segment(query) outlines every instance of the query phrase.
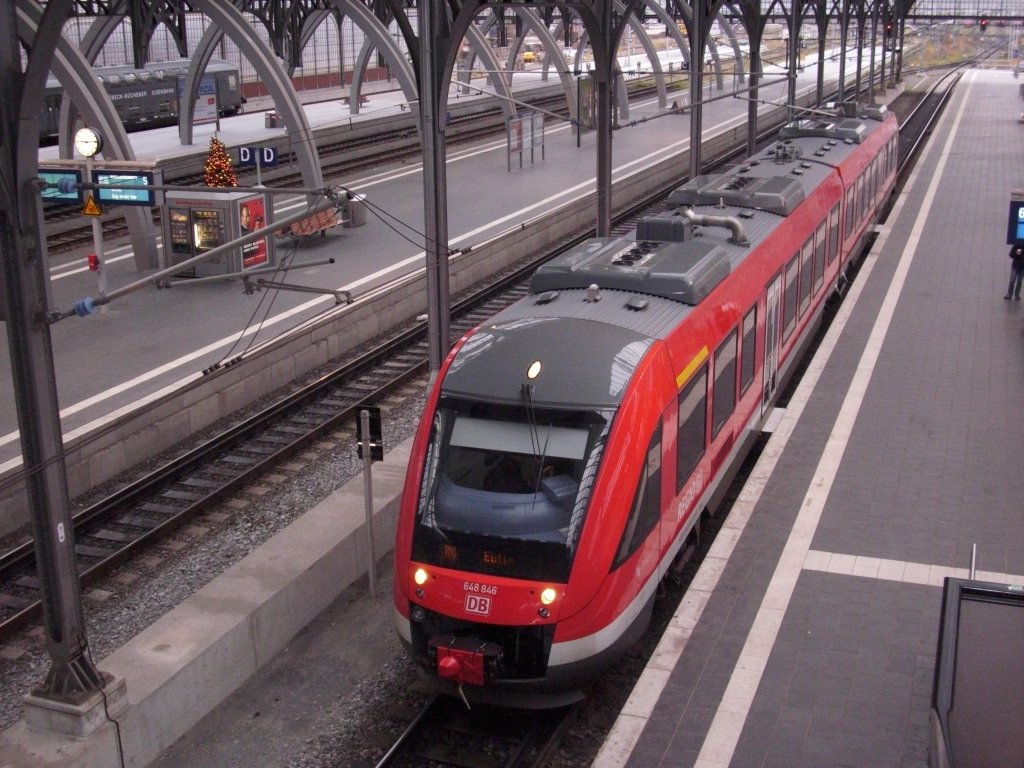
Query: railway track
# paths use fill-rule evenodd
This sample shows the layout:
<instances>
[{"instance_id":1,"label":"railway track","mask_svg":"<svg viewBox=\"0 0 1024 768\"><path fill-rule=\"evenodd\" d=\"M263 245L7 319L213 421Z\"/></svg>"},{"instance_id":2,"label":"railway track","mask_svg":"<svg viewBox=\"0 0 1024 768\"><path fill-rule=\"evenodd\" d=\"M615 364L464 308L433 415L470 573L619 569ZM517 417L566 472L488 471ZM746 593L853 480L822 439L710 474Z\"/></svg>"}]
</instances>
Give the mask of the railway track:
<instances>
[{"instance_id":1,"label":"railway track","mask_svg":"<svg viewBox=\"0 0 1024 768\"><path fill-rule=\"evenodd\" d=\"M543 768L551 758L563 733L572 721L576 708L568 707L552 710L516 710L496 707L478 706L471 710L457 699L435 694L419 711L403 713L408 724L394 744L376 764L376 768L413 768L424 765L466 768Z\"/></svg>"},{"instance_id":2,"label":"railway track","mask_svg":"<svg viewBox=\"0 0 1024 768\"><path fill-rule=\"evenodd\" d=\"M421 386L428 368L425 323L417 324L399 333L370 352L343 364L334 372L259 413L75 516L75 540L82 583L93 581L182 526L224 498L326 434L354 421L360 408L379 402L391 392L412 385ZM26 543L0 556L0 638L7 636L39 615L40 607L32 541ZM452 332L456 337L519 298L526 290L525 279L550 252L513 269L452 307ZM615 224L619 233L655 202L642 201ZM578 239L561 247L571 247Z\"/></svg>"}]
</instances>

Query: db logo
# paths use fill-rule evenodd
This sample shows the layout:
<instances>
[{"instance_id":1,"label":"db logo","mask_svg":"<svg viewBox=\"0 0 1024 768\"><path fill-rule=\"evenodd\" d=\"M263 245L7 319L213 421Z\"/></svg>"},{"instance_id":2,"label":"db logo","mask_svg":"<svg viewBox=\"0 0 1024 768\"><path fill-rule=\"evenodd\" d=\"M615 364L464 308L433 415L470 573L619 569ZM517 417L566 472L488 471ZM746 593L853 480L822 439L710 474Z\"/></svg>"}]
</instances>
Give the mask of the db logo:
<instances>
[{"instance_id":1,"label":"db logo","mask_svg":"<svg viewBox=\"0 0 1024 768\"><path fill-rule=\"evenodd\" d=\"M470 594L466 595L465 608L465 612L481 615L489 615L491 608L491 597Z\"/></svg>"}]
</instances>

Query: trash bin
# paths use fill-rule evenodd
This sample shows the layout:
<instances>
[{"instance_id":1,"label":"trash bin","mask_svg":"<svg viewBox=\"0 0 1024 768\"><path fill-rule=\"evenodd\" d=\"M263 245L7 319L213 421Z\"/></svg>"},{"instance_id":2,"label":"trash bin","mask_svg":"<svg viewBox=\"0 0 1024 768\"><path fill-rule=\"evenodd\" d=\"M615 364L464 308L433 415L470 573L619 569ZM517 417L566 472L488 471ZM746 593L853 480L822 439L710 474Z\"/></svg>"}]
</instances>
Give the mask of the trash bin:
<instances>
[{"instance_id":1,"label":"trash bin","mask_svg":"<svg viewBox=\"0 0 1024 768\"><path fill-rule=\"evenodd\" d=\"M351 199L344 201L343 208L343 227L348 228L362 226L366 224L366 215L365 196L356 194Z\"/></svg>"},{"instance_id":2,"label":"trash bin","mask_svg":"<svg viewBox=\"0 0 1024 768\"><path fill-rule=\"evenodd\" d=\"M265 113L265 128L269 129L281 127L281 119L276 110L270 110Z\"/></svg>"}]
</instances>

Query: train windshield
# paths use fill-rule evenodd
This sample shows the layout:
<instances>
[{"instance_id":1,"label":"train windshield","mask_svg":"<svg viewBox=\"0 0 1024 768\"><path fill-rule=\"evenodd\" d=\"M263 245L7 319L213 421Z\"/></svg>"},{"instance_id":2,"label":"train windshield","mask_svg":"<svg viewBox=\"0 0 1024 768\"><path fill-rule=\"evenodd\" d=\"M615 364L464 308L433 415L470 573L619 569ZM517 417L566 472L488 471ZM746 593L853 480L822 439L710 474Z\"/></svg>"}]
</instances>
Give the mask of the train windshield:
<instances>
[{"instance_id":1,"label":"train windshield","mask_svg":"<svg viewBox=\"0 0 1024 768\"><path fill-rule=\"evenodd\" d=\"M610 418L597 412L571 412L449 403L437 411L426 458L412 554L419 561L453 568L533 580L567 582Z\"/></svg>"}]
</instances>

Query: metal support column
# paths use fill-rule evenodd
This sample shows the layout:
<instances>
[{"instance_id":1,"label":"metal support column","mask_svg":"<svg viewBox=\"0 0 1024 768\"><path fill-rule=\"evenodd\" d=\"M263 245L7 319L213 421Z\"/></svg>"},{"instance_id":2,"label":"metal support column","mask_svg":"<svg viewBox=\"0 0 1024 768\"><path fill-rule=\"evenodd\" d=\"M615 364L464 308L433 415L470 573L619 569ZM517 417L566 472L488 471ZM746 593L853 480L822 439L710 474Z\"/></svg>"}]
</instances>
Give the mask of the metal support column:
<instances>
[{"instance_id":1,"label":"metal support column","mask_svg":"<svg viewBox=\"0 0 1024 768\"><path fill-rule=\"evenodd\" d=\"M436 42L450 41L450 31L442 0L422 0L418 6L419 70L419 121L422 146L425 219L425 243L428 302L429 365L432 375L438 372L450 348L450 330L446 164L445 140L441 115L445 100L439 90L444 47Z\"/></svg>"},{"instance_id":2,"label":"metal support column","mask_svg":"<svg viewBox=\"0 0 1024 768\"><path fill-rule=\"evenodd\" d=\"M599 5L600 18L599 23L603 39L600 46L604 52L603 56L595 56L595 66L597 121L596 154L596 194L597 210L596 233L598 237L610 236L612 213L611 186L612 180L612 89L616 65L615 34L612 17L613 0L603 0Z\"/></svg>"},{"instance_id":3,"label":"metal support column","mask_svg":"<svg viewBox=\"0 0 1024 768\"><path fill-rule=\"evenodd\" d=\"M23 74L14 1L0 1L0 20L5 31L0 37L0 66L5 74L0 85L0 254L5 324L7 328L26 483L31 510L45 631L51 666L44 683L33 693L37 697L77 704L104 688L104 679L88 656L67 484L46 297L47 272L45 242L41 227L41 201L33 181L38 174L38 117L42 107L42 92L63 21L70 12L72 0L54 0L48 2L28 57L28 66Z\"/></svg>"},{"instance_id":4,"label":"metal support column","mask_svg":"<svg viewBox=\"0 0 1024 768\"><path fill-rule=\"evenodd\" d=\"M690 101L691 105L690 116L690 177L694 178L699 175L702 162L701 152L702 106L702 95L705 49L705 37L704 28L705 6L704 0L697 0L693 4L693 22L690 30Z\"/></svg>"},{"instance_id":5,"label":"metal support column","mask_svg":"<svg viewBox=\"0 0 1024 768\"><path fill-rule=\"evenodd\" d=\"M757 152L758 96L759 90L758 85L763 67L763 60L761 56L761 47L764 43L759 28L757 34L750 39L750 69L749 82L750 90L747 105L748 109L747 132L747 157L751 156Z\"/></svg>"},{"instance_id":6,"label":"metal support column","mask_svg":"<svg viewBox=\"0 0 1024 768\"><path fill-rule=\"evenodd\" d=\"M838 83L838 91L837 104L842 105L845 100L846 63L848 54L847 39L847 34L849 27L849 0L842 0L841 6L840 25L840 51Z\"/></svg>"},{"instance_id":7,"label":"metal support column","mask_svg":"<svg viewBox=\"0 0 1024 768\"><path fill-rule=\"evenodd\" d=\"M800 68L800 31L802 26L803 6L801 0L794 0L791 10L789 35L790 35L787 45L789 63L788 70L789 81L788 85L787 104L789 108L789 119L794 119L797 93L797 74Z\"/></svg>"}]
</instances>

